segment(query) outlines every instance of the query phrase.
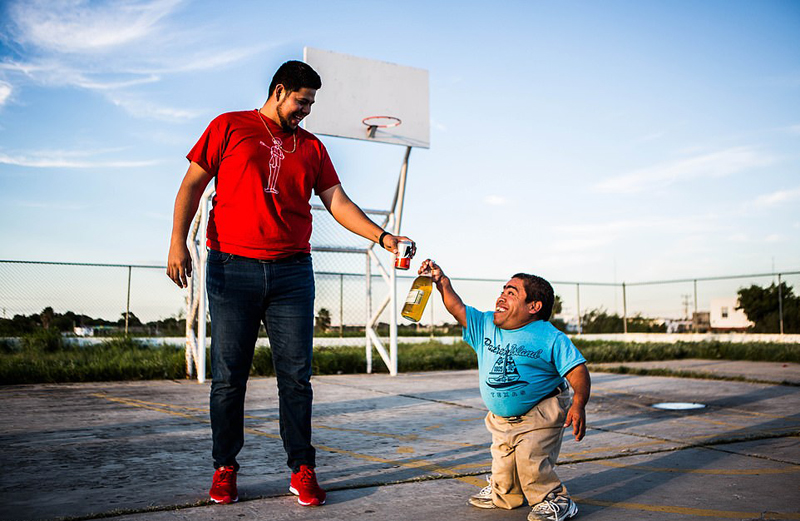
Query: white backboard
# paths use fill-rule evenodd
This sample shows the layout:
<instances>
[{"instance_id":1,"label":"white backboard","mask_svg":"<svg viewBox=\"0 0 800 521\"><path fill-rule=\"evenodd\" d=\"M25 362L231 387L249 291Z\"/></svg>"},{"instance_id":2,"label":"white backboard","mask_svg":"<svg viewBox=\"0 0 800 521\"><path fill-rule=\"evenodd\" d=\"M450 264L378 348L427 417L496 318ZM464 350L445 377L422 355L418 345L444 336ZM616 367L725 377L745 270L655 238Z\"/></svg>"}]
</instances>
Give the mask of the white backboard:
<instances>
[{"instance_id":1,"label":"white backboard","mask_svg":"<svg viewBox=\"0 0 800 521\"><path fill-rule=\"evenodd\" d=\"M317 93L311 114L304 120L304 128L312 133L347 138L425 148L430 147L429 79L427 70L404 66L306 47L304 51L304 61L317 71L322 80L322 87ZM388 128L373 128L372 136L369 135L369 127L361 120L373 116L389 116L400 119L401 124Z\"/></svg>"}]
</instances>

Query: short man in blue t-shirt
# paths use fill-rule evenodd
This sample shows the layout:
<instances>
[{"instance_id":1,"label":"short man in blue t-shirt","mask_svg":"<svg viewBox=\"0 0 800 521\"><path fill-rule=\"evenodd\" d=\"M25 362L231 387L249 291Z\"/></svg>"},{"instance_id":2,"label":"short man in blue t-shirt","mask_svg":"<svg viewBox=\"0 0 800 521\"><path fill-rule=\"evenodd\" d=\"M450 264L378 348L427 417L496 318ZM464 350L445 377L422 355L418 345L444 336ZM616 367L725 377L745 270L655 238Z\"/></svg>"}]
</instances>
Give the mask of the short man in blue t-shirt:
<instances>
[{"instance_id":1,"label":"short man in blue t-shirt","mask_svg":"<svg viewBox=\"0 0 800 521\"><path fill-rule=\"evenodd\" d=\"M584 358L567 336L548 323L555 299L551 284L539 277L518 272L505 284L493 312L481 312L464 304L439 266L429 259L421 264L420 273L429 271L448 311L463 328L463 339L475 349L478 359L481 396L489 409L485 422L492 435L492 473L489 485L468 500L471 505L482 508L517 508L526 501L533 506L528 521L560 521L574 516L578 510L554 470L560 450L563 428L571 425L576 440L580 441L585 435L585 408L590 392L590 379ZM571 400L565 377L575 392Z\"/></svg>"}]
</instances>

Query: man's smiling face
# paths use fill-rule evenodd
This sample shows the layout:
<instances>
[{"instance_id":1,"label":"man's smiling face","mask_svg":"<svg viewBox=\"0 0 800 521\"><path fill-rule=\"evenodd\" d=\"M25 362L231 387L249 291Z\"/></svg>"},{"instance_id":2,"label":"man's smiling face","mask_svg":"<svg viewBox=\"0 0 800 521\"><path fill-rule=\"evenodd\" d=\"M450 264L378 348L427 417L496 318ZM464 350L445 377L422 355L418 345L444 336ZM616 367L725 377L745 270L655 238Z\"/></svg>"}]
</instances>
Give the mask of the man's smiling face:
<instances>
[{"instance_id":1,"label":"man's smiling face","mask_svg":"<svg viewBox=\"0 0 800 521\"><path fill-rule=\"evenodd\" d=\"M278 93L280 100L277 104L276 109L279 121L284 130L288 132L292 132L298 127L300 123L311 111L311 107L315 101L316 89L302 88L297 91L287 92L281 84L277 88L281 89Z\"/></svg>"},{"instance_id":2,"label":"man's smiling face","mask_svg":"<svg viewBox=\"0 0 800 521\"><path fill-rule=\"evenodd\" d=\"M526 294L523 281L517 278L513 278L504 285L503 290L496 302L496 306L493 318L494 324L500 328L508 330L517 329L535 320L535 315L542 307L542 303L537 301L525 302L526 298Z\"/></svg>"}]
</instances>

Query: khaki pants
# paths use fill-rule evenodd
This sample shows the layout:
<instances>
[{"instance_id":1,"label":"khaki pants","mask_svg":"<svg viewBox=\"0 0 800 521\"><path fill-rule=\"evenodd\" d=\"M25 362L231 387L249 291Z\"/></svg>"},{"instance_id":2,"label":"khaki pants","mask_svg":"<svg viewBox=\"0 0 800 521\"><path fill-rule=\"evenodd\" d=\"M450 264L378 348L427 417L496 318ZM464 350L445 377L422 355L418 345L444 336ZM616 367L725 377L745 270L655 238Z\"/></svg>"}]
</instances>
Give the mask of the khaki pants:
<instances>
[{"instance_id":1,"label":"khaki pants","mask_svg":"<svg viewBox=\"0 0 800 521\"><path fill-rule=\"evenodd\" d=\"M556 465L562 442L563 426L571 400L568 388L556 396L544 399L524 415L511 419L497 416L490 412L486 416L485 423L492 436L492 498L495 506L506 509L512 509L521 506L527 498L528 505L534 505L542 501L551 491L557 495L568 495L567 489L561 482L554 469Z\"/></svg>"}]
</instances>

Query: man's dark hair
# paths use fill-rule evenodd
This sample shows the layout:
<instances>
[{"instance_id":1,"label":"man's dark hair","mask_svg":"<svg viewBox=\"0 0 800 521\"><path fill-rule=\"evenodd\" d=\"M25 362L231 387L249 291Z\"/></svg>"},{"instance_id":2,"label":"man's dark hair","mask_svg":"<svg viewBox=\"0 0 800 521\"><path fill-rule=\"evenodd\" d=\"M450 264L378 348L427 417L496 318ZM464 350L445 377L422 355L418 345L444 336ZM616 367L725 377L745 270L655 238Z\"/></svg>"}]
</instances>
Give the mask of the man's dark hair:
<instances>
[{"instance_id":1,"label":"man's dark hair","mask_svg":"<svg viewBox=\"0 0 800 521\"><path fill-rule=\"evenodd\" d=\"M322 84L321 78L312 67L305 63L300 61L287 61L279 67L272 79L269 89L269 97L273 94L275 89L278 84L282 84L287 92L296 92L303 88L320 89Z\"/></svg>"},{"instance_id":2,"label":"man's dark hair","mask_svg":"<svg viewBox=\"0 0 800 521\"><path fill-rule=\"evenodd\" d=\"M516 278L522 280L526 296L526 303L537 301L542 302L542 307L540 311L534 315L536 319L543 320L549 320L554 304L555 297L553 288L547 280L537 276L524 273L517 273L511 278Z\"/></svg>"}]
</instances>

